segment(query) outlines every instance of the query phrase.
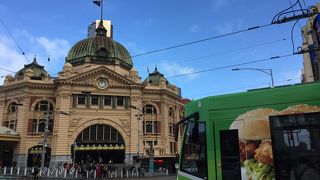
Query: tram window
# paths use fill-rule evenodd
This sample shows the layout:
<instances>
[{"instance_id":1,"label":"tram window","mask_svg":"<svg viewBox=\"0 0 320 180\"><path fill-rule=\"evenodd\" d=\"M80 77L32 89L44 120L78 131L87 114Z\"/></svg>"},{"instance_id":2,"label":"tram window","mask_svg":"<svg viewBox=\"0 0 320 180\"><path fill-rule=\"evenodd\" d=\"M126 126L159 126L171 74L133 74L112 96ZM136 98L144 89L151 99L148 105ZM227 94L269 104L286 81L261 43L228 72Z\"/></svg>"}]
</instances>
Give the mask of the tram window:
<instances>
[{"instance_id":1,"label":"tram window","mask_svg":"<svg viewBox=\"0 0 320 180\"><path fill-rule=\"evenodd\" d=\"M181 158L181 170L185 172L204 179L207 179L208 175L207 168L207 155L206 142L206 138L205 123L203 122L199 122L199 124L198 129L200 142L195 142L192 140L194 129L195 123L189 120L188 124L183 144L183 146Z\"/></svg>"},{"instance_id":2,"label":"tram window","mask_svg":"<svg viewBox=\"0 0 320 180\"><path fill-rule=\"evenodd\" d=\"M305 178L306 174L312 174L313 179L320 179L320 132L320 113L304 113L306 114L288 115L274 116L270 117L270 124L271 132L272 144L274 155L274 159L276 179L283 180L289 179L293 176L298 179L311 179L309 178ZM304 171L299 172L299 168L303 167Z\"/></svg>"}]
</instances>

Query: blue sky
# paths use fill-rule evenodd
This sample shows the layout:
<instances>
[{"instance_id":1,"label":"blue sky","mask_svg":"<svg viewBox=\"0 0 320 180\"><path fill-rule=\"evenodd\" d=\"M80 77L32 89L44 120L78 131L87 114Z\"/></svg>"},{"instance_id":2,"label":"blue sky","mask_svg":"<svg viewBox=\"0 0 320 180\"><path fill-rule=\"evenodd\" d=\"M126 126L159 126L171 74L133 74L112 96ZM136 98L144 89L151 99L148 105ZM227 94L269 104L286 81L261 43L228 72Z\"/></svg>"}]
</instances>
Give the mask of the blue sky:
<instances>
[{"instance_id":1,"label":"blue sky","mask_svg":"<svg viewBox=\"0 0 320 180\"><path fill-rule=\"evenodd\" d=\"M270 0L266 1L256 0L167 0L104 0L104 19L110 19L114 27L114 39L124 45L129 51L131 55L135 55L155 50L198 40L236 31L259 25L270 24L275 14L289 7L289 0ZM147 66L152 72L156 64L159 71L165 74L171 84L174 84L182 89L182 96L186 98L195 99L212 95L238 92L261 87L268 87L271 80L269 75L256 71L231 71L231 68L178 77L173 76L251 61L284 55L292 53L290 34L294 22L276 25L238 34L161 52L133 58L134 66L144 80L147 75ZM49 73L54 74L61 71L65 58L69 50L77 41L86 38L89 23L100 18L99 8L89 0L62 0L46 1L34 0L22 1L0 0L0 16L11 32L30 61L37 55L38 63L44 65ZM300 83L300 74L302 66L302 56L296 55L289 57L247 65L239 66L239 68L272 68L276 85ZM14 71L21 69L27 62L2 24L0 24L0 67ZM294 47L301 46L300 26L296 26L294 30ZM314 5L319 1L305 0L307 6ZM1 77L11 73L0 69ZM299 25L304 26L307 21L301 20ZM46 60L50 56L51 62ZM4 83L2 78L0 83Z\"/></svg>"}]
</instances>

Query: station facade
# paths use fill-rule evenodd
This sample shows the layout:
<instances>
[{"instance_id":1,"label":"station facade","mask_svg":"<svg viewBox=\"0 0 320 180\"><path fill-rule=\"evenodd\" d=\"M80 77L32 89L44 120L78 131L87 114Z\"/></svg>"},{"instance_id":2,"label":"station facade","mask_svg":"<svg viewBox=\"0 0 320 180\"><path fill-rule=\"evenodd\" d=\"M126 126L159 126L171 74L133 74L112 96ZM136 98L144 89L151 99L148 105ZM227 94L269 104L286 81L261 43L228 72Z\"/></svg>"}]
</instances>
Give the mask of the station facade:
<instances>
[{"instance_id":1,"label":"station facade","mask_svg":"<svg viewBox=\"0 0 320 180\"><path fill-rule=\"evenodd\" d=\"M148 160L150 155L154 157L155 163L159 163L165 166L172 163L176 158L179 142L174 142L174 125L183 115L184 104L181 98L181 89L172 84L155 68L143 82L134 66L130 55L125 47L111 38L106 36L106 30L101 22L96 31L96 35L79 41L70 49L63 67L57 77L51 77L43 66L39 65L35 57L32 63L26 65L13 76L8 74L5 78L4 83L0 88L0 122L2 126L0 130L0 166L8 166L15 160L19 166L29 166L40 165L41 159L45 157L45 166L54 165L58 163L73 162L88 161L131 165L141 160ZM41 155L45 147L45 156Z\"/></svg>"}]
</instances>

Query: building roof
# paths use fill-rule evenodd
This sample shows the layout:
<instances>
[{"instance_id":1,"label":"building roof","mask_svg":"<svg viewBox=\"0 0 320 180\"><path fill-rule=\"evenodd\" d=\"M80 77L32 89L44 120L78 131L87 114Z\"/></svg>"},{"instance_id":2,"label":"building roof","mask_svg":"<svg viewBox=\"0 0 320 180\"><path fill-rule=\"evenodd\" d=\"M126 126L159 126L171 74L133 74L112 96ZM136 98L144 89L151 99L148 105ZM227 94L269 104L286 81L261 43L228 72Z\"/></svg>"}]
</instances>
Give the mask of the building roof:
<instances>
[{"instance_id":1,"label":"building roof","mask_svg":"<svg viewBox=\"0 0 320 180\"><path fill-rule=\"evenodd\" d=\"M26 72L31 71L33 75L32 76L31 78L34 79L40 79L40 80L44 78L45 77L49 77L49 76L48 72L44 69L44 66L39 65L36 60L36 57L34 57L34 59L32 63L25 65L24 66L24 67L15 74L15 78L23 77L24 76Z\"/></svg>"},{"instance_id":2,"label":"building roof","mask_svg":"<svg viewBox=\"0 0 320 180\"><path fill-rule=\"evenodd\" d=\"M66 59L66 61L72 64L73 66L85 63L87 56L90 60L90 63L99 64L114 64L116 59L120 60L120 64L131 69L133 65L131 57L127 49L121 44L115 41L111 38L106 36L106 30L103 25L101 20L100 23L96 31L97 32L95 36L91 37L81 40L74 45L70 50Z\"/></svg>"},{"instance_id":3,"label":"building roof","mask_svg":"<svg viewBox=\"0 0 320 180\"><path fill-rule=\"evenodd\" d=\"M157 84L162 80L163 80L167 83L165 84L170 84L168 80L165 77L164 79L164 74L160 73L157 69L157 68L156 66L154 72L150 73L149 74L147 78L143 81L143 84L149 84L147 83L153 84Z\"/></svg>"}]
</instances>

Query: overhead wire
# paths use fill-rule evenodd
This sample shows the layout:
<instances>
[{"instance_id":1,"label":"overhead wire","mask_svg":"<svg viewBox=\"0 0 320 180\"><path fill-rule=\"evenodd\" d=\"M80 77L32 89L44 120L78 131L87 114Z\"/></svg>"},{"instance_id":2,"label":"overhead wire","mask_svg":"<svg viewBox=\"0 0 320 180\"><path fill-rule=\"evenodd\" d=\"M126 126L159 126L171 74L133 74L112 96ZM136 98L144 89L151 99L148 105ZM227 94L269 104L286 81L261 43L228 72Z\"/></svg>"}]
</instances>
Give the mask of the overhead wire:
<instances>
[{"instance_id":1,"label":"overhead wire","mask_svg":"<svg viewBox=\"0 0 320 180\"><path fill-rule=\"evenodd\" d=\"M211 57L217 56L219 55L231 53L243 50L257 47L267 45L273 44L278 42L285 41L288 39L286 38L282 38L281 40L277 40L265 42L257 44L252 45L239 48L229 50L215 53L203 56L191 58L189 59L182 59L181 61L181 59L176 62L182 62L187 63L185 62L190 62L201 59L205 59Z\"/></svg>"},{"instance_id":2,"label":"overhead wire","mask_svg":"<svg viewBox=\"0 0 320 180\"><path fill-rule=\"evenodd\" d=\"M299 0L297 0L297 2L295 4L288 8L280 12L273 18L272 23L258 26L254 26L249 28L236 31L219 35L194 41L189 42L168 47L150 51L148 52L143 53L134 55L127 58L132 58L146 55L155 53L169 50L173 49L190 45L198 43L207 41L224 37L241 33L249 31L266 27L276 24L280 24L286 22L285 20L279 21L279 17L286 11L291 8L298 3ZM28 62L30 63L28 59L25 55L21 48L1 18L0 19L0 20L16 43L16 44L21 52L25 57ZM277 16L278 16L278 22L276 22L274 21ZM268 59L264 59L263 61L270 60ZM171 76L174 77L179 77L177 76ZM250 63L254 63L252 62L248 62ZM248 63L244 63L244 64L248 64ZM242 64L237 64L240 65ZM232 67L234 66L229 66Z\"/></svg>"},{"instance_id":3,"label":"overhead wire","mask_svg":"<svg viewBox=\"0 0 320 180\"><path fill-rule=\"evenodd\" d=\"M286 55L274 56L267 58L256 60L248 61L236 64L229 65L225 66L215 67L217 68L212 68L204 70L188 73L180 74L172 76L165 77L168 78L173 78L178 77L191 75L196 74L212 71L220 70L223 69L235 67L250 64L257 63L267 61L276 60L274 59L279 59L296 55L299 55L297 54L284 54ZM2 68L0 68L0 70L9 71L7 72L17 73L13 71L12 71ZM57 72L56 74L58 74Z\"/></svg>"},{"instance_id":4,"label":"overhead wire","mask_svg":"<svg viewBox=\"0 0 320 180\"><path fill-rule=\"evenodd\" d=\"M227 89L220 90L207 92L194 94L188 96L184 96L187 98L196 97L198 96L211 94L212 95L218 95L215 93L219 93L223 94L227 93L231 91L246 89L252 89L266 85L269 85L269 83L262 83L264 84L259 84L247 86L240 87ZM276 83L286 82L295 80L299 80L301 78L295 78L293 79L288 79L284 80L276 81Z\"/></svg>"},{"instance_id":5,"label":"overhead wire","mask_svg":"<svg viewBox=\"0 0 320 180\"><path fill-rule=\"evenodd\" d=\"M202 73L213 71L229 68L245 65L250 64L261 62L268 61L272 60L279 59L295 55L298 55L296 54L284 54L286 55L276 56L272 56L274 57L267 58L256 60L249 61L241 63L235 64L225 66L215 67L217 68L212 68L204 70L197 71L189 73L180 74L167 77L168 78L173 78L185 76L197 74Z\"/></svg>"},{"instance_id":6,"label":"overhead wire","mask_svg":"<svg viewBox=\"0 0 320 180\"><path fill-rule=\"evenodd\" d=\"M258 29L266 27L273 25L274 24L266 24L264 25L251 27L249 28L236 31L229 33L219 35L194 41L189 42L176 45L171 46L164 48L159 49L150 51L148 52L143 53L134 55L127 58L132 58L156 53L173 49L190 45L198 43L207 41L224 37L241 33L249 31L256 29Z\"/></svg>"},{"instance_id":7,"label":"overhead wire","mask_svg":"<svg viewBox=\"0 0 320 180\"><path fill-rule=\"evenodd\" d=\"M6 71L11 73L15 73L17 72L6 69L0 67L0 70Z\"/></svg>"},{"instance_id":8,"label":"overhead wire","mask_svg":"<svg viewBox=\"0 0 320 180\"><path fill-rule=\"evenodd\" d=\"M196 57L188 59L181 59L176 62L182 62L186 63L201 59L203 59L220 55L224 54L233 53L231 52L236 52L238 51L247 49L262 46L272 44L283 41L285 41L288 39L286 38L282 38L282 39L271 41L261 43L252 45L239 48L235 49L227 50L229 51L224 51L207 55L198 57ZM57 72L55 73L51 73L51 75L56 75L59 73Z\"/></svg>"},{"instance_id":9,"label":"overhead wire","mask_svg":"<svg viewBox=\"0 0 320 180\"><path fill-rule=\"evenodd\" d=\"M30 63L30 62L26 55L25 56L25 52L24 52L19 44L9 29L5 23L0 16L0 20L3 25L7 31L8 33L14 41L16 45L20 51L21 53L25 58L28 63Z\"/></svg>"},{"instance_id":10,"label":"overhead wire","mask_svg":"<svg viewBox=\"0 0 320 180\"><path fill-rule=\"evenodd\" d=\"M291 40L293 52L293 54L295 50L295 46L293 38L293 33L295 25L298 23L298 24L300 28L300 32L301 30L302 34L307 41L308 43L308 36L307 38L305 33L303 33L301 24L299 23L300 17L294 24L291 30ZM291 4L291 9L294 16L296 16L295 12L293 8L293 6L291 0L289 0L290 6ZM301 6L300 2L299 2L301 10L302 10L302 6ZM306 3L305 6L307 9ZM299 0L297 0L298 3Z\"/></svg>"}]
</instances>

